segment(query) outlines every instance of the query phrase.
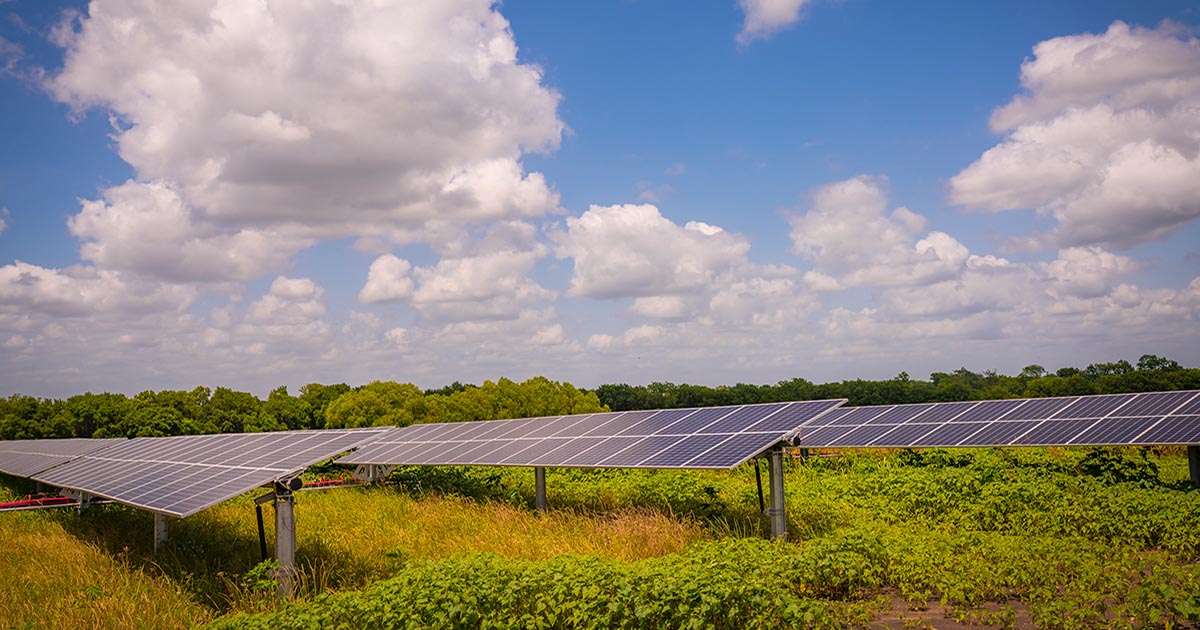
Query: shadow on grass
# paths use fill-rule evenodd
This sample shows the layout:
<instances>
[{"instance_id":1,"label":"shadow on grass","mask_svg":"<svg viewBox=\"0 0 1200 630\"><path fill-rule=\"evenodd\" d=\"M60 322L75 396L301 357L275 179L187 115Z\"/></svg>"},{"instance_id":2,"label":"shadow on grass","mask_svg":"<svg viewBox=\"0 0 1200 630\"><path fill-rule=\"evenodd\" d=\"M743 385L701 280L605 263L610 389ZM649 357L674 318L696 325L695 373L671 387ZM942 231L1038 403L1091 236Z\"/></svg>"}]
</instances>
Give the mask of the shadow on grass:
<instances>
[{"instance_id":1,"label":"shadow on grass","mask_svg":"<svg viewBox=\"0 0 1200 630\"><path fill-rule=\"evenodd\" d=\"M199 603L219 614L233 610L260 609L274 605L274 588L264 588L262 580L255 577L255 568L262 562L253 504L243 497L233 508L244 514L245 522L239 522L209 512L203 512L184 519L168 519L169 540L161 551L154 552L154 515L150 512L114 503L92 506L80 514L72 507L45 512L70 535L101 550L122 564L151 576L167 578ZM303 541L297 552L298 595L310 595L348 583L356 586L370 570L362 561L339 553L322 542L311 538ZM16 497L31 494L37 489L29 480L1 477L0 485ZM263 511L268 557L274 557L274 514L271 506L264 506Z\"/></svg>"},{"instance_id":2,"label":"shadow on grass","mask_svg":"<svg viewBox=\"0 0 1200 630\"><path fill-rule=\"evenodd\" d=\"M753 468L748 464L727 476L713 477L695 471L559 468L547 469L547 494L549 510L566 510L593 516L606 516L635 508L700 523L716 537L766 537L770 535L769 522L760 511L753 480ZM426 494L463 497L479 501L498 502L533 510L535 502L532 470L518 468L447 466L409 466L396 468L388 480L400 492L417 497Z\"/></svg>"}]
</instances>

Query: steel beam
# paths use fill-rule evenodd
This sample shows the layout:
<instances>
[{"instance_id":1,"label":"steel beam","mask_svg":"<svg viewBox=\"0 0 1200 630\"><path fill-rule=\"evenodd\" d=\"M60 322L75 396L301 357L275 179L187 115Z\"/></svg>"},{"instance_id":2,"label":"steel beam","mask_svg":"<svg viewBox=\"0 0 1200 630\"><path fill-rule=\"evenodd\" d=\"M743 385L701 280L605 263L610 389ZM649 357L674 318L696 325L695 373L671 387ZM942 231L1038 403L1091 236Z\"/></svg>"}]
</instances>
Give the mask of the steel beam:
<instances>
[{"instance_id":1,"label":"steel beam","mask_svg":"<svg viewBox=\"0 0 1200 630\"><path fill-rule=\"evenodd\" d=\"M787 540L787 524L784 489L783 470L783 458L784 454L782 449L778 448L771 451L770 456L769 482L770 486L770 507L767 511L770 518L772 537L781 540Z\"/></svg>"},{"instance_id":2,"label":"steel beam","mask_svg":"<svg viewBox=\"0 0 1200 630\"><path fill-rule=\"evenodd\" d=\"M287 598L293 597L294 591L296 536L295 527L293 489L283 484L277 484L274 503L276 556L279 566L277 577L279 585L279 596Z\"/></svg>"},{"instance_id":3,"label":"steel beam","mask_svg":"<svg viewBox=\"0 0 1200 630\"><path fill-rule=\"evenodd\" d=\"M168 540L168 526L167 515L159 513L154 513L154 550L156 553L161 551Z\"/></svg>"},{"instance_id":4,"label":"steel beam","mask_svg":"<svg viewBox=\"0 0 1200 630\"><path fill-rule=\"evenodd\" d=\"M547 507L546 488L545 467L534 467L535 477L535 491L536 495L535 502L536 508L540 511L545 511Z\"/></svg>"},{"instance_id":5,"label":"steel beam","mask_svg":"<svg viewBox=\"0 0 1200 630\"><path fill-rule=\"evenodd\" d=\"M1187 448L1190 477L1193 487L1200 488L1200 445L1189 445Z\"/></svg>"}]
</instances>

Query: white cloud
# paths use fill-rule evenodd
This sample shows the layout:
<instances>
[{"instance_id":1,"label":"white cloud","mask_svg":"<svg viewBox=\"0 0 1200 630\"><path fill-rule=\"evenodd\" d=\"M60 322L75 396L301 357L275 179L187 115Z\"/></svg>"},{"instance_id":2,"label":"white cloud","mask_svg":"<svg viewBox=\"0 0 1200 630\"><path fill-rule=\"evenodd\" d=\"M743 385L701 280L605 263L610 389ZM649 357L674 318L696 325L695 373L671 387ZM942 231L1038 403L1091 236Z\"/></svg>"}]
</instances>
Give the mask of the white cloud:
<instances>
[{"instance_id":1,"label":"white cloud","mask_svg":"<svg viewBox=\"0 0 1200 630\"><path fill-rule=\"evenodd\" d=\"M1058 256L1054 261L1042 265L1041 271L1051 284L1052 295L1091 298L1107 295L1113 290L1121 279L1144 266L1132 259L1106 251L1098 247L1093 246L1082 248L1070 248L1060 251Z\"/></svg>"},{"instance_id":2,"label":"white cloud","mask_svg":"<svg viewBox=\"0 0 1200 630\"><path fill-rule=\"evenodd\" d=\"M748 44L756 39L765 39L785 28L800 21L802 8L808 4L809 0L738 0L738 4L746 16L742 30L737 36L737 42L742 45Z\"/></svg>"},{"instance_id":3,"label":"white cloud","mask_svg":"<svg viewBox=\"0 0 1200 630\"><path fill-rule=\"evenodd\" d=\"M995 131L1008 134L1002 143L990 149L950 181L950 200L971 209L991 211L1032 208L1055 219L1057 225L1048 232L1010 241L1012 247L1027 249L1097 245L1123 247L1165 237L1200 214L1200 40L1184 37L1181 29L1168 23L1153 29L1134 27L1115 21L1105 33L1068 36L1044 41L1034 47L1034 57L1022 64L1021 77L1025 92L994 112L990 122Z\"/></svg>"},{"instance_id":4,"label":"white cloud","mask_svg":"<svg viewBox=\"0 0 1200 630\"><path fill-rule=\"evenodd\" d=\"M150 313L158 311L179 312L189 307L196 297L196 291L190 287L129 280L114 272L78 265L60 269L49 269L17 261L12 264L0 266L0 312L17 313L35 313L58 317L79 317Z\"/></svg>"},{"instance_id":5,"label":"white cloud","mask_svg":"<svg viewBox=\"0 0 1200 630\"><path fill-rule=\"evenodd\" d=\"M695 294L704 291L717 276L746 265L749 244L744 238L700 222L690 222L681 227L662 216L654 205L593 206L579 218L567 218L567 230L554 235L556 257L574 259L574 270L569 289L569 295L605 298Z\"/></svg>"},{"instance_id":6,"label":"white cloud","mask_svg":"<svg viewBox=\"0 0 1200 630\"><path fill-rule=\"evenodd\" d=\"M103 191L103 200L83 201L81 212L68 220L70 232L82 241L81 256L102 268L134 272L179 282L200 281L251 280L264 274L282 270L288 266L288 257L314 242L267 229L247 228L227 230L200 220L169 185L162 182L144 183L130 181Z\"/></svg>"},{"instance_id":7,"label":"white cloud","mask_svg":"<svg viewBox=\"0 0 1200 630\"><path fill-rule=\"evenodd\" d=\"M686 173L686 165L681 162L680 163L676 163L665 169L664 174L671 177L677 177Z\"/></svg>"},{"instance_id":8,"label":"white cloud","mask_svg":"<svg viewBox=\"0 0 1200 630\"><path fill-rule=\"evenodd\" d=\"M409 274L413 266L407 261L390 254L384 254L376 259L370 266L366 283L358 296L359 301L366 303L399 302L407 299L411 296L414 284Z\"/></svg>"},{"instance_id":9,"label":"white cloud","mask_svg":"<svg viewBox=\"0 0 1200 630\"><path fill-rule=\"evenodd\" d=\"M861 176L823 186L814 194L811 210L790 217L793 251L813 261L814 268L804 276L811 289L826 291L859 286L893 286L922 284L953 276L961 270L969 255L968 249L948 234L934 231L917 240L916 236L924 227L924 218L903 207L887 212L886 179Z\"/></svg>"},{"instance_id":10,"label":"white cloud","mask_svg":"<svg viewBox=\"0 0 1200 630\"><path fill-rule=\"evenodd\" d=\"M527 276L539 258L544 257L544 247L529 251L501 251L457 258L443 258L434 266L413 268L410 263L391 254L382 255L372 263L367 281L359 295L360 302L397 302L411 304L427 316L439 321L455 321L515 318L526 307L538 302L553 299L554 293L543 288Z\"/></svg>"},{"instance_id":11,"label":"white cloud","mask_svg":"<svg viewBox=\"0 0 1200 630\"><path fill-rule=\"evenodd\" d=\"M245 278L281 270L280 260L314 239L352 235L381 236L399 243L424 239L430 224L474 222L542 215L557 208L558 198L539 173L525 173L519 160L524 151L556 149L565 127L556 114L559 95L543 86L540 68L519 63L508 24L488 0L450 0L432 3L249 3L236 0L207 0L183 5L153 0L96 0L72 27L59 27L56 38L67 50L64 68L45 82L50 94L76 109L103 108L115 113L114 135L121 157L134 167L139 181L105 192L105 201L87 202L72 227L85 243L85 255L100 264L178 279ZM222 247L233 258L171 264L148 242L128 248L151 227L165 227L174 244L193 244L196 251Z\"/></svg>"}]
</instances>

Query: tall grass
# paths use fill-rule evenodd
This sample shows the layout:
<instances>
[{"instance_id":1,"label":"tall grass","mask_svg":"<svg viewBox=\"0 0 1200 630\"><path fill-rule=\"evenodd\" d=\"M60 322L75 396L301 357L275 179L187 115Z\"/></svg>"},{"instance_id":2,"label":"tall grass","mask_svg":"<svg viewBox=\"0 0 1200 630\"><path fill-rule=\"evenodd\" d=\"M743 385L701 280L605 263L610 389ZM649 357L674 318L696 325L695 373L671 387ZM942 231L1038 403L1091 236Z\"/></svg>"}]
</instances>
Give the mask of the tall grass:
<instances>
[{"instance_id":1,"label":"tall grass","mask_svg":"<svg viewBox=\"0 0 1200 630\"><path fill-rule=\"evenodd\" d=\"M215 611L202 605L178 582L125 553L112 554L69 533L54 516L41 512L3 514L0 523L0 626L19 628L180 628L211 619Z\"/></svg>"}]
</instances>

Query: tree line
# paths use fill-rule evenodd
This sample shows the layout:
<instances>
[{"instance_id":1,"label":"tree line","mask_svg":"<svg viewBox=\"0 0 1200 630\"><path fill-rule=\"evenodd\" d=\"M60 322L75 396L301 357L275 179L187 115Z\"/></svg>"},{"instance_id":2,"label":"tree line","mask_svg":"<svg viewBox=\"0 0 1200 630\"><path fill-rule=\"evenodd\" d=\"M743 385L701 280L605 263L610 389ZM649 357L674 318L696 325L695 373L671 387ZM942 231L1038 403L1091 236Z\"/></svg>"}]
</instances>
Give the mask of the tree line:
<instances>
[{"instance_id":1,"label":"tree line","mask_svg":"<svg viewBox=\"0 0 1200 630\"><path fill-rule=\"evenodd\" d=\"M18 394L0 399L0 439L91 437L129 437L331 428L497 419L645 409L712 406L846 397L851 405L869 405L1196 389L1200 389L1200 369L1185 368L1173 360L1144 354L1135 365L1125 360L1050 371L1032 364L1013 377L990 371L978 373L962 368L950 373L933 373L928 380L911 379L906 372L887 380L853 380L816 384L798 377L771 385L740 384L716 387L658 382L646 385L606 384L592 390L579 389L568 383L537 377L519 383L505 378L476 385L457 383L425 391L410 383L379 381L356 387L310 383L292 395L285 386L272 390L264 401L250 393L222 387L185 390L144 391L131 397L118 393L86 393L63 399L41 398Z\"/></svg>"},{"instance_id":2,"label":"tree line","mask_svg":"<svg viewBox=\"0 0 1200 630\"><path fill-rule=\"evenodd\" d=\"M781 381L773 385L740 384L714 387L656 382L648 385L605 384L595 390L601 402L614 411L749 404L801 400L848 399L848 405L875 405L1013 398L1023 398L1200 389L1200 369L1183 367L1176 361L1154 355L1143 355L1135 365L1126 360L1091 364L1084 368L1064 367L1052 373L1039 365L1028 365L1016 376L1001 375L992 370L978 373L962 368L949 373L935 372L926 380L913 379L904 371L892 379L875 381L858 379L818 384L799 378Z\"/></svg>"}]
</instances>

